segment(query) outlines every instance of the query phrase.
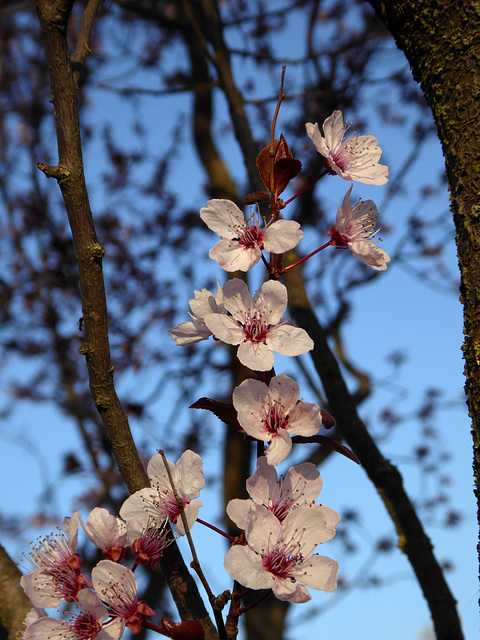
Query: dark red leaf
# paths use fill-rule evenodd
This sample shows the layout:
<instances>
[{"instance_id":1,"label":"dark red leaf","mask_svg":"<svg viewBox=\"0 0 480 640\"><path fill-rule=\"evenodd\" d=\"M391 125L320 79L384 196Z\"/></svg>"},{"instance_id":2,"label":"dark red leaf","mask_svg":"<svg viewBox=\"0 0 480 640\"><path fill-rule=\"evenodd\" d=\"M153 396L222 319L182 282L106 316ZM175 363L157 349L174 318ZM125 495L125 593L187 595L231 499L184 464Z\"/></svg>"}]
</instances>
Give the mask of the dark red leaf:
<instances>
[{"instance_id":1,"label":"dark red leaf","mask_svg":"<svg viewBox=\"0 0 480 640\"><path fill-rule=\"evenodd\" d=\"M263 183L270 192L270 169L272 162L270 156L270 145L269 145L261 150L257 157L257 168Z\"/></svg>"},{"instance_id":2,"label":"dark red leaf","mask_svg":"<svg viewBox=\"0 0 480 640\"><path fill-rule=\"evenodd\" d=\"M189 408L202 409L208 410L210 411L226 424L231 427L240 432L244 431L238 422L237 417L237 413L232 404L220 402L206 397L202 397L192 404Z\"/></svg>"},{"instance_id":3,"label":"dark red leaf","mask_svg":"<svg viewBox=\"0 0 480 640\"><path fill-rule=\"evenodd\" d=\"M333 427L335 424L335 420L326 410L322 409L320 409L322 418L322 425L325 429L329 429Z\"/></svg>"},{"instance_id":4,"label":"dark red leaf","mask_svg":"<svg viewBox=\"0 0 480 640\"><path fill-rule=\"evenodd\" d=\"M296 177L303 167L300 161L292 158L283 158L275 162L274 167L274 192L278 197L285 189L291 180Z\"/></svg>"},{"instance_id":5,"label":"dark red leaf","mask_svg":"<svg viewBox=\"0 0 480 640\"><path fill-rule=\"evenodd\" d=\"M281 134L280 139L276 147L275 152L275 163L283 159L293 159L293 155L290 150L289 146L283 134Z\"/></svg>"},{"instance_id":6,"label":"dark red leaf","mask_svg":"<svg viewBox=\"0 0 480 640\"><path fill-rule=\"evenodd\" d=\"M270 197L267 193L263 192L255 192L248 195L244 198L244 204L250 205L259 202L268 202L270 201Z\"/></svg>"},{"instance_id":7,"label":"dark red leaf","mask_svg":"<svg viewBox=\"0 0 480 640\"><path fill-rule=\"evenodd\" d=\"M204 640L204 629L198 621L190 620L177 623L167 618L163 618L160 627L163 634L175 640Z\"/></svg>"}]
</instances>

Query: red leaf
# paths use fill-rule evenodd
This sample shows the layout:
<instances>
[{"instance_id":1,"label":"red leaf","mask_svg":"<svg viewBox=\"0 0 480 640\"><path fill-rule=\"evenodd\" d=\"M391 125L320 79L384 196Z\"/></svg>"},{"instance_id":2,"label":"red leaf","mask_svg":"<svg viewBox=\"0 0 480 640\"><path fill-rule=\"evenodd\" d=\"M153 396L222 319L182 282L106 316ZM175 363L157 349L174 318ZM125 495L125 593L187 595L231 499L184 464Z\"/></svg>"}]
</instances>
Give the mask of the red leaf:
<instances>
[{"instance_id":1,"label":"red leaf","mask_svg":"<svg viewBox=\"0 0 480 640\"><path fill-rule=\"evenodd\" d=\"M293 159L293 155L290 150L289 146L283 134L281 134L280 139L277 145L275 151L275 164L280 160L285 159Z\"/></svg>"},{"instance_id":2,"label":"red leaf","mask_svg":"<svg viewBox=\"0 0 480 640\"><path fill-rule=\"evenodd\" d=\"M263 192L255 192L248 195L244 198L244 204L251 205L249 204L254 204L258 202L268 202L270 201L270 197L267 193Z\"/></svg>"},{"instance_id":3,"label":"red leaf","mask_svg":"<svg viewBox=\"0 0 480 640\"><path fill-rule=\"evenodd\" d=\"M335 424L335 420L326 410L322 409L320 409L322 418L322 425L325 429L329 429L333 427Z\"/></svg>"},{"instance_id":4,"label":"red leaf","mask_svg":"<svg viewBox=\"0 0 480 640\"><path fill-rule=\"evenodd\" d=\"M257 168L258 168L260 176L266 188L270 193L270 171L271 167L270 148L270 144L261 150L256 159Z\"/></svg>"},{"instance_id":5,"label":"red leaf","mask_svg":"<svg viewBox=\"0 0 480 640\"><path fill-rule=\"evenodd\" d=\"M189 408L202 409L208 410L210 411L226 424L231 427L240 432L244 431L238 422L237 413L232 404L220 402L206 397L202 397L192 404Z\"/></svg>"},{"instance_id":6,"label":"red leaf","mask_svg":"<svg viewBox=\"0 0 480 640\"><path fill-rule=\"evenodd\" d=\"M274 183L275 195L280 195L288 185L290 181L298 175L302 168L302 165L300 161L292 158L283 158L275 162L274 167Z\"/></svg>"},{"instance_id":7,"label":"red leaf","mask_svg":"<svg viewBox=\"0 0 480 640\"><path fill-rule=\"evenodd\" d=\"M175 640L204 640L204 629L198 621L190 620L177 623L167 618L163 618L160 627L163 634Z\"/></svg>"}]
</instances>

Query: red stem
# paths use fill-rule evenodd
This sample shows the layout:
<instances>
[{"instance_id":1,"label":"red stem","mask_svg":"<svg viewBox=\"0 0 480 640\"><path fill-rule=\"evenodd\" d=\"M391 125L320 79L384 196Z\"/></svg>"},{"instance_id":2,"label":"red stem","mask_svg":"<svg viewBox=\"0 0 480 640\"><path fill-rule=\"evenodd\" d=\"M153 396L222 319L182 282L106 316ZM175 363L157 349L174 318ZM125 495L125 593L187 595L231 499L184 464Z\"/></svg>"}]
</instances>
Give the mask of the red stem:
<instances>
[{"instance_id":1,"label":"red stem","mask_svg":"<svg viewBox=\"0 0 480 640\"><path fill-rule=\"evenodd\" d=\"M199 518L197 518L197 522L211 529L230 540L232 542L236 539L232 536L224 532L213 525L204 521Z\"/></svg>"},{"instance_id":2,"label":"red stem","mask_svg":"<svg viewBox=\"0 0 480 640\"><path fill-rule=\"evenodd\" d=\"M325 169L320 175L307 185L304 187L287 201L283 203L284 207L294 200L302 194L320 179L329 173L327 169Z\"/></svg>"},{"instance_id":3,"label":"red stem","mask_svg":"<svg viewBox=\"0 0 480 640\"><path fill-rule=\"evenodd\" d=\"M304 262L311 257L320 251L329 246L333 244L333 239L331 240L314 251L296 262L284 268L283 267L282 273L284 273L289 270L295 267Z\"/></svg>"}]
</instances>

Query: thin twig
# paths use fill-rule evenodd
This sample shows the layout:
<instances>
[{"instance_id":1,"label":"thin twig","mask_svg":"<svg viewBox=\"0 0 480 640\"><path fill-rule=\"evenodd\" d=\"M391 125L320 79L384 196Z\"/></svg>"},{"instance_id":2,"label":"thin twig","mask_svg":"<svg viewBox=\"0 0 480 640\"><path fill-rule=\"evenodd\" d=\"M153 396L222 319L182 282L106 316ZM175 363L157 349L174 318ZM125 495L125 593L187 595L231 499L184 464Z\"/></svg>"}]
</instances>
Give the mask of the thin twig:
<instances>
[{"instance_id":1,"label":"thin twig","mask_svg":"<svg viewBox=\"0 0 480 640\"><path fill-rule=\"evenodd\" d=\"M220 609L218 607L217 600L212 591L202 570L190 532L183 501L177 491L169 465L163 450L158 450L163 460L166 471L180 514L189 546L191 551L193 560L190 566L194 569L204 587L212 607L217 625L218 634L221 640L227 640L224 622Z\"/></svg>"},{"instance_id":2,"label":"thin twig","mask_svg":"<svg viewBox=\"0 0 480 640\"><path fill-rule=\"evenodd\" d=\"M100 9L103 4L104 0L89 0L89 1L83 13L81 24L77 36L75 51L71 61L76 83L78 83L80 73L87 56L91 51L88 45L91 30L93 26L94 20Z\"/></svg>"}]
</instances>

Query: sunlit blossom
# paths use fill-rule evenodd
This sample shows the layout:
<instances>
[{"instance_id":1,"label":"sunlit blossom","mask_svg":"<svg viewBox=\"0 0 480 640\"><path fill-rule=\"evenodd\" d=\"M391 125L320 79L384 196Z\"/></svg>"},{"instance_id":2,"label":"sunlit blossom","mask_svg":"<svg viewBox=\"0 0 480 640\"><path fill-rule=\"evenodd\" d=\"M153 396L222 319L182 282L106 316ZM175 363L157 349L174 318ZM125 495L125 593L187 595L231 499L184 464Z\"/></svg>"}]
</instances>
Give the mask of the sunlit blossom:
<instances>
[{"instance_id":1,"label":"sunlit blossom","mask_svg":"<svg viewBox=\"0 0 480 640\"><path fill-rule=\"evenodd\" d=\"M323 485L319 471L312 463L306 462L290 467L284 477L278 478L275 468L268 464L264 455L257 459L257 468L253 476L247 479L246 486L251 499L232 499L227 506L227 512L230 518L242 529L246 528L250 511L257 506L261 506L271 511L281 523L290 512L300 507L306 506L323 512L325 529L329 532L330 537L334 536L335 528L340 518L339 514L325 505L315 504Z\"/></svg>"},{"instance_id":2,"label":"sunlit blossom","mask_svg":"<svg viewBox=\"0 0 480 640\"><path fill-rule=\"evenodd\" d=\"M307 134L311 139L319 153L326 158L326 165L329 172L336 174L348 181L357 181L368 184L379 185L385 184L388 180L389 171L387 166L378 163L382 153L376 137L370 135L362 136L355 133L345 139L345 135L348 128L345 124L342 112L337 110L323 122L324 137L321 135L318 124L306 123Z\"/></svg>"},{"instance_id":3,"label":"sunlit blossom","mask_svg":"<svg viewBox=\"0 0 480 640\"><path fill-rule=\"evenodd\" d=\"M135 519L130 519L127 527L129 543L134 554L135 552L135 563L139 565L145 565L151 562L154 570L158 560L163 554L166 547L173 542L174 538L172 537L170 529L167 525L167 519L159 524L158 520L152 519L145 524Z\"/></svg>"},{"instance_id":4,"label":"sunlit blossom","mask_svg":"<svg viewBox=\"0 0 480 640\"><path fill-rule=\"evenodd\" d=\"M47 617L41 617L27 626L24 635L24 640L94 640L118 640L123 630L119 625L107 624L104 628L102 624L109 616L108 610L102 603L97 594L88 589L84 589L78 595L77 604L81 613L70 611L66 613L70 620Z\"/></svg>"},{"instance_id":5,"label":"sunlit blossom","mask_svg":"<svg viewBox=\"0 0 480 640\"><path fill-rule=\"evenodd\" d=\"M372 200L360 201L352 207L350 197L353 185L347 192L342 203L337 212L336 225L328 233L332 238L331 244L337 247L348 247L354 255L375 270L386 270L390 259L389 255L372 240L378 231L376 225L378 218L378 213L376 205Z\"/></svg>"},{"instance_id":6,"label":"sunlit blossom","mask_svg":"<svg viewBox=\"0 0 480 640\"><path fill-rule=\"evenodd\" d=\"M126 500L120 510L120 515L128 522L133 519L140 521L144 527L150 526L155 522L159 528L167 518L175 525L175 531L177 535L184 535L185 531L179 508L172 489L162 456L157 453L150 461L147 468L147 472L151 486L137 491ZM183 506L189 529L193 526L202 503L196 500L205 484L203 473L203 464L199 455L187 449L182 455L176 464L167 461L177 493L183 502Z\"/></svg>"},{"instance_id":7,"label":"sunlit blossom","mask_svg":"<svg viewBox=\"0 0 480 640\"><path fill-rule=\"evenodd\" d=\"M192 320L181 323L176 327L169 331L175 344L179 346L190 346L200 341L208 339L213 333L206 326L204 322L204 316L208 314L224 312L222 289L218 283L216 296L209 290L204 288L200 291L194 290L195 297L189 300Z\"/></svg>"},{"instance_id":8,"label":"sunlit blossom","mask_svg":"<svg viewBox=\"0 0 480 640\"><path fill-rule=\"evenodd\" d=\"M118 622L121 627L127 627L134 634L141 632L143 620L147 616L154 615L154 611L143 601L138 601L138 585L135 576L131 570L119 564L109 560L102 560L92 569L92 580L95 591L108 608L109 613L113 620Z\"/></svg>"},{"instance_id":9,"label":"sunlit blossom","mask_svg":"<svg viewBox=\"0 0 480 640\"><path fill-rule=\"evenodd\" d=\"M85 581L80 571L81 560L78 554L76 553L80 512L75 512L72 517L64 518L64 531L59 530L56 534L49 535L32 544L27 560L34 570L21 578L20 583L26 594L34 607L51 607L58 606L62 600L73 601L77 598L79 591L84 587Z\"/></svg>"},{"instance_id":10,"label":"sunlit blossom","mask_svg":"<svg viewBox=\"0 0 480 640\"><path fill-rule=\"evenodd\" d=\"M295 247L304 235L296 221L278 220L261 228L258 214L252 213L246 221L242 211L231 201L224 199L214 199L207 202L207 207L200 209L200 216L207 226L222 238L209 252L209 256L218 263L220 267L230 272L237 270L247 271L259 262L262 254L262 249L275 254L281 254Z\"/></svg>"},{"instance_id":11,"label":"sunlit blossom","mask_svg":"<svg viewBox=\"0 0 480 640\"><path fill-rule=\"evenodd\" d=\"M313 348L313 341L303 329L294 327L281 320L287 306L287 288L278 281L266 281L252 299L246 283L239 279L231 279L223 286L223 302L225 309L231 315L215 313L204 316L204 322L217 339L232 345L238 345L237 356L243 365L257 371L268 371L273 367L274 359L273 351L288 356L296 356L307 352Z\"/></svg>"},{"instance_id":12,"label":"sunlit blossom","mask_svg":"<svg viewBox=\"0 0 480 640\"><path fill-rule=\"evenodd\" d=\"M106 558L117 562L122 561L125 557L125 549L128 545L126 527L125 523L119 518L112 515L104 508L96 507L90 513L86 522L81 521L81 525L90 541L102 550L103 554Z\"/></svg>"},{"instance_id":13,"label":"sunlit blossom","mask_svg":"<svg viewBox=\"0 0 480 640\"><path fill-rule=\"evenodd\" d=\"M311 599L307 587L330 592L336 589L338 565L336 561L313 553L318 544L325 542L332 537L331 528L326 526L324 514L305 505L288 513L282 522L268 509L258 505L249 512L245 533L247 545L233 545L226 555L224 565L231 577L247 588L256 589L272 589L274 594L278 599L293 602L305 602Z\"/></svg>"},{"instance_id":14,"label":"sunlit blossom","mask_svg":"<svg viewBox=\"0 0 480 640\"><path fill-rule=\"evenodd\" d=\"M269 464L276 465L283 461L289 454L292 446L290 433L306 436L315 435L320 429L322 422L320 408L315 404L299 401L299 386L293 379L283 374L272 378L268 386L263 382L252 379L244 380L233 392L233 403L238 415L238 421L248 435L270 444L265 455Z\"/></svg>"}]
</instances>

